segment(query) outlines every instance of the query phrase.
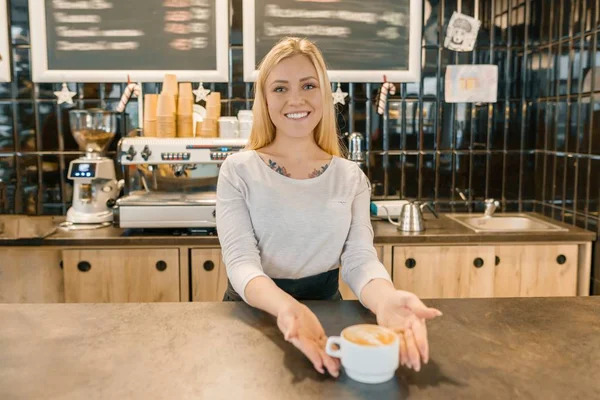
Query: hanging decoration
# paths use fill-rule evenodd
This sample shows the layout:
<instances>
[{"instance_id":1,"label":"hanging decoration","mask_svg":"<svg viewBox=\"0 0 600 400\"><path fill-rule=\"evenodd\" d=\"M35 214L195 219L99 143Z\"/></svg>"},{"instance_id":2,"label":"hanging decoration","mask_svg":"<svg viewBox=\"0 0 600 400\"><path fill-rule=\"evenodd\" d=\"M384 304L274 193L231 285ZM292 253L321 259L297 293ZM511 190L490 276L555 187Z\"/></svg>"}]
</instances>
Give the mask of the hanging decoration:
<instances>
[{"instance_id":1,"label":"hanging decoration","mask_svg":"<svg viewBox=\"0 0 600 400\"><path fill-rule=\"evenodd\" d=\"M448 65L446 69L445 80L445 101L448 103L497 103L498 75L498 66L485 64L484 65L466 64L464 65Z\"/></svg>"},{"instance_id":2,"label":"hanging decoration","mask_svg":"<svg viewBox=\"0 0 600 400\"><path fill-rule=\"evenodd\" d=\"M68 87L66 83L62 83L62 89L59 91L54 91L55 97L56 95L58 99L57 103L60 104L64 103L73 104L73 99L72 99L76 94L76 92L71 92Z\"/></svg>"},{"instance_id":3,"label":"hanging decoration","mask_svg":"<svg viewBox=\"0 0 600 400\"><path fill-rule=\"evenodd\" d=\"M343 92L341 88L341 83L338 82L338 85L336 91L332 93L333 101L334 106L339 103L340 104L345 105L345 96L346 98L348 94L347 92Z\"/></svg>"},{"instance_id":4,"label":"hanging decoration","mask_svg":"<svg viewBox=\"0 0 600 400\"><path fill-rule=\"evenodd\" d=\"M481 23L477 18L479 6L479 0L475 0L474 9L474 18L461 13L462 5L462 0L458 0L457 5L457 11L454 12L448 24L444 45L447 49L459 52L465 52L472 51L474 47L477 38Z\"/></svg>"},{"instance_id":5,"label":"hanging decoration","mask_svg":"<svg viewBox=\"0 0 600 400\"><path fill-rule=\"evenodd\" d=\"M128 84L121 98L117 107L117 112L123 112L132 95L134 95L139 98L141 98L141 86L136 83L132 83L128 74Z\"/></svg>"},{"instance_id":6,"label":"hanging decoration","mask_svg":"<svg viewBox=\"0 0 600 400\"><path fill-rule=\"evenodd\" d=\"M383 83L380 90L379 94L378 105L378 114L383 115L384 113L388 97L388 95L394 95L396 92L396 88L394 84L390 82L388 82L386 77L384 74L383 79Z\"/></svg>"},{"instance_id":7,"label":"hanging decoration","mask_svg":"<svg viewBox=\"0 0 600 400\"><path fill-rule=\"evenodd\" d=\"M198 102L202 100L206 101L208 95L211 91L211 90L204 88L202 82L200 82L198 88L192 91L196 97L195 102Z\"/></svg>"}]
</instances>

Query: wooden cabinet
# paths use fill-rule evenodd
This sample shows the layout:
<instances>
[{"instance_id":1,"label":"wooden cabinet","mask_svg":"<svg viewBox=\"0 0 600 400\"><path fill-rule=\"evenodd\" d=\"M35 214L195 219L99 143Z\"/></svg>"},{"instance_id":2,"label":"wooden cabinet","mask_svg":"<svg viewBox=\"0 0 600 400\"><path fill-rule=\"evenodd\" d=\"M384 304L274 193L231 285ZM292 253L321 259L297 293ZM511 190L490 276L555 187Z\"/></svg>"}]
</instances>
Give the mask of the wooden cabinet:
<instances>
[{"instance_id":1,"label":"wooden cabinet","mask_svg":"<svg viewBox=\"0 0 600 400\"><path fill-rule=\"evenodd\" d=\"M179 249L98 249L96 250L63 250L63 256L65 287L65 302L106 302L110 303L129 302L180 302L179 281Z\"/></svg>"},{"instance_id":2,"label":"wooden cabinet","mask_svg":"<svg viewBox=\"0 0 600 400\"><path fill-rule=\"evenodd\" d=\"M61 250L52 249L28 248L0 248L0 303L59 303L64 302L64 289L63 272L61 268Z\"/></svg>"},{"instance_id":3,"label":"wooden cabinet","mask_svg":"<svg viewBox=\"0 0 600 400\"><path fill-rule=\"evenodd\" d=\"M112 302L221 301L227 285L227 275L220 248L197 248L189 247L167 248L131 248L61 249L49 247L0 247L0 303ZM396 288L411 291L423 298L565 296L588 295L591 260L591 243L549 243L446 245L405 246L388 244L375 246L378 257L392 277ZM358 299L340 277L340 291L345 301Z\"/></svg>"},{"instance_id":4,"label":"wooden cabinet","mask_svg":"<svg viewBox=\"0 0 600 400\"><path fill-rule=\"evenodd\" d=\"M221 250L219 248L209 249L192 249L190 262L191 268L190 274L191 288L191 297L192 301L221 301L225 292L227 285L227 280L226 267L222 260ZM391 251L392 245L388 246L375 246L378 257L384 264L391 276ZM341 271L339 280L340 291L344 300L356 300L357 298L346 283L341 280Z\"/></svg>"},{"instance_id":5,"label":"wooden cabinet","mask_svg":"<svg viewBox=\"0 0 600 400\"><path fill-rule=\"evenodd\" d=\"M221 251L218 247L214 249L191 249L191 297L192 301L222 301L227 285L227 277L225 265L222 260Z\"/></svg>"},{"instance_id":6,"label":"wooden cabinet","mask_svg":"<svg viewBox=\"0 0 600 400\"><path fill-rule=\"evenodd\" d=\"M578 244L549 244L547 245L528 245L522 246L502 245L496 246L496 260L494 290L494 297L536 297L559 296L576 296L577 290Z\"/></svg>"},{"instance_id":7,"label":"wooden cabinet","mask_svg":"<svg viewBox=\"0 0 600 400\"><path fill-rule=\"evenodd\" d=\"M396 288L413 292L422 298L502 297L522 297L573 296L577 295L578 266L578 244L543 244L541 245L495 245L473 246L417 246L411 247L395 246L393 254L393 280Z\"/></svg>"},{"instance_id":8,"label":"wooden cabinet","mask_svg":"<svg viewBox=\"0 0 600 400\"><path fill-rule=\"evenodd\" d=\"M379 260L383 263L387 270L391 277L392 275L392 245L383 246L385 245L377 245L375 247ZM357 296L353 293L349 286L342 280L341 273L340 269L339 284L339 289L343 299L346 300L358 300Z\"/></svg>"},{"instance_id":9,"label":"wooden cabinet","mask_svg":"<svg viewBox=\"0 0 600 400\"><path fill-rule=\"evenodd\" d=\"M421 298L452 298L475 297L493 297L494 285L494 246L421 246L407 247L395 246L393 252L394 263L393 274L394 285L398 289L410 291L416 294Z\"/></svg>"}]
</instances>

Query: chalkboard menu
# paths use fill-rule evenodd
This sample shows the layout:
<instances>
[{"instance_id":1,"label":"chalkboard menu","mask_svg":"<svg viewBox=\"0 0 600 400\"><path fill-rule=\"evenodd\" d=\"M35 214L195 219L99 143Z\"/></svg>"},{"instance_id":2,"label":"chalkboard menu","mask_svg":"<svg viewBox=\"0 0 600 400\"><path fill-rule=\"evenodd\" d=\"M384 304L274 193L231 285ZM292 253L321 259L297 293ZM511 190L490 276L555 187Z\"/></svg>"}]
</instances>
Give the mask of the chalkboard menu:
<instances>
[{"instance_id":1,"label":"chalkboard menu","mask_svg":"<svg viewBox=\"0 0 600 400\"><path fill-rule=\"evenodd\" d=\"M33 70L33 79L37 82L110 82L126 80L128 73L133 81L162 81L165 73L175 73L179 80L216 82L228 80L229 24L227 0L29 0Z\"/></svg>"},{"instance_id":2,"label":"chalkboard menu","mask_svg":"<svg viewBox=\"0 0 600 400\"><path fill-rule=\"evenodd\" d=\"M11 78L11 73L10 62L11 58L10 54L9 35L9 27L7 13L7 0L0 0L0 82L10 82Z\"/></svg>"},{"instance_id":3,"label":"chalkboard menu","mask_svg":"<svg viewBox=\"0 0 600 400\"><path fill-rule=\"evenodd\" d=\"M422 16L422 0L340 0L336 1L306 0L244 0L244 80L255 81L257 73L256 68L260 62L278 40L286 36L305 37L315 42L322 52L328 67L328 73L331 80L337 82L381 82L384 74L389 81L398 82L417 81L420 77L420 67Z\"/></svg>"}]
</instances>

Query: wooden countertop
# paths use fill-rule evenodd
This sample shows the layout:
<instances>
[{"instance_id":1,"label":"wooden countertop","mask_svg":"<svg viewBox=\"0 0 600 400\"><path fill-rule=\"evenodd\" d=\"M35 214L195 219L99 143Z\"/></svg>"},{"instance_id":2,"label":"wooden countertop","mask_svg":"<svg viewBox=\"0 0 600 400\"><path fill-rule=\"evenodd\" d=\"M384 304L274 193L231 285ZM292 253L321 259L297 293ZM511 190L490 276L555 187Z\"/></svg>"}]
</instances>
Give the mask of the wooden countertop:
<instances>
[{"instance_id":1,"label":"wooden countertop","mask_svg":"<svg viewBox=\"0 0 600 400\"><path fill-rule=\"evenodd\" d=\"M443 310L444 316L428 324L432 359L419 373L400 368L392 381L378 385L359 384L342 375L337 380L314 371L311 364L290 344L283 341L273 318L242 303L64 304L40 304L0 305L0 399L133 399L402 399L429 399L596 398L600 390L600 297L583 298L547 298L430 300L427 304ZM307 303L319 317L329 335L338 335L342 328L355 323L374 322L373 315L355 301Z\"/></svg>"},{"instance_id":2,"label":"wooden countertop","mask_svg":"<svg viewBox=\"0 0 600 400\"><path fill-rule=\"evenodd\" d=\"M0 221L5 220L6 233L0 233L0 246L60 246L65 247L86 246L219 246L218 236L198 236L182 235L178 236L147 233L140 235L136 231L120 229L112 226L95 230L67 231L55 228L65 217L33 217L0 215ZM544 242L588 242L596 240L596 233L556 221L536 213L528 213L540 219L568 229L562 232L481 233L476 232L462 225L443 214L437 219L427 213L425 217L425 232L412 233L400 232L389 222L376 219L371 220L374 231L374 243L379 244L458 244ZM10 226L14 233L8 232Z\"/></svg>"}]
</instances>

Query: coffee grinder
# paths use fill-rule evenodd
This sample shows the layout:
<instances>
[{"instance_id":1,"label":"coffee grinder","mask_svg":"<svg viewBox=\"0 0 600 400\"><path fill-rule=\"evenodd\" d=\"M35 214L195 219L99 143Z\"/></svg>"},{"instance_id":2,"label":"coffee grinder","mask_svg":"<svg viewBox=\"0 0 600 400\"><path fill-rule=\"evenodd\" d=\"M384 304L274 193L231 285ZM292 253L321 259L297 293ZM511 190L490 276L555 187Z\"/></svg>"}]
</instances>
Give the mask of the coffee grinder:
<instances>
[{"instance_id":1,"label":"coffee grinder","mask_svg":"<svg viewBox=\"0 0 600 400\"><path fill-rule=\"evenodd\" d=\"M103 156L103 152L107 148L117 131L117 113L100 109L90 109L86 110L73 110L69 112L70 125L72 133L81 150L86 151L85 155L71 162L68 171L68 178L74 181L74 190L72 204L67 213L67 224L94 224L109 225L113 218L112 208L121 190L124 182L117 182L113 160Z\"/></svg>"}]
</instances>

